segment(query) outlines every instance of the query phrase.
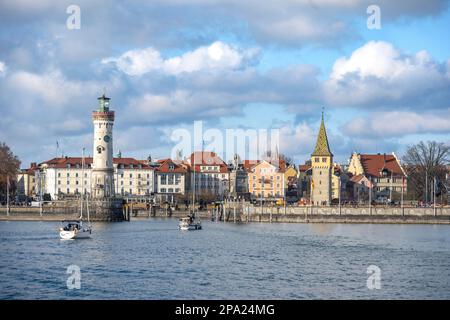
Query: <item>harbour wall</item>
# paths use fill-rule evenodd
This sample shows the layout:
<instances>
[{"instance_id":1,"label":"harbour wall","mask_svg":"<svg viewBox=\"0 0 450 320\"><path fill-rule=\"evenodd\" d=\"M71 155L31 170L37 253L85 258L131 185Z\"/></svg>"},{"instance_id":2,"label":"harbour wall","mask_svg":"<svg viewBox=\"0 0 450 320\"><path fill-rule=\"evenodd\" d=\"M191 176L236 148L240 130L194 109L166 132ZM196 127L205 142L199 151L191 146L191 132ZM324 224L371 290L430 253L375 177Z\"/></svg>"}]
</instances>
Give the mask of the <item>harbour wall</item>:
<instances>
[{"instance_id":1,"label":"harbour wall","mask_svg":"<svg viewBox=\"0 0 450 320\"><path fill-rule=\"evenodd\" d=\"M396 224L450 224L450 207L426 208L370 207L340 207L264 207L240 204L236 206L228 204L218 210L206 210L197 212L200 219L244 223L248 222L287 223L373 223ZM51 210L45 207L41 215L39 207L11 207L8 216L5 207L0 207L0 220L32 220L53 221L78 218L79 212L76 206L65 207L61 206L53 206ZM185 210L168 210L154 207L147 209L125 207L115 211L119 220L112 220L109 215L91 215L93 221L119 221L123 218L130 220L150 218L178 218L186 216L189 212ZM107 206L102 208L103 211L109 210Z\"/></svg>"}]
</instances>

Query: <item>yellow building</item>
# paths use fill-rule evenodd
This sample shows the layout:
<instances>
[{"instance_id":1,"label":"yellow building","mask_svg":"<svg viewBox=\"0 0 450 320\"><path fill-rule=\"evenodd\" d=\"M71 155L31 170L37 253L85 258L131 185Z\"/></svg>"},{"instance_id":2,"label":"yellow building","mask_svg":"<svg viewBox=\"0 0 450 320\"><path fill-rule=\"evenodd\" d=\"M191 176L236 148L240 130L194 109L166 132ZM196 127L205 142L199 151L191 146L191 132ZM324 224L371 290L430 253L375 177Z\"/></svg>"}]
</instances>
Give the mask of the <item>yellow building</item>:
<instances>
[{"instance_id":1,"label":"yellow building","mask_svg":"<svg viewBox=\"0 0 450 320\"><path fill-rule=\"evenodd\" d=\"M290 203L297 202L299 199L300 191L299 178L299 174L294 165L289 165L286 169L284 173L284 181L285 197L286 201Z\"/></svg>"},{"instance_id":2,"label":"yellow building","mask_svg":"<svg viewBox=\"0 0 450 320\"><path fill-rule=\"evenodd\" d=\"M282 167L281 163L277 166L265 160L263 160L252 166L248 171L248 177L249 191L251 195L255 198L283 198L284 196L285 185L284 176L285 171Z\"/></svg>"},{"instance_id":3,"label":"yellow building","mask_svg":"<svg viewBox=\"0 0 450 320\"><path fill-rule=\"evenodd\" d=\"M332 197L332 187L333 155L330 150L325 127L323 112L322 113L322 118L315 148L311 156L312 174L312 203L315 205L330 205Z\"/></svg>"},{"instance_id":4,"label":"yellow building","mask_svg":"<svg viewBox=\"0 0 450 320\"><path fill-rule=\"evenodd\" d=\"M32 197L36 196L37 192L36 179L36 175L35 173L38 168L36 163L32 163L29 169L24 169L20 171L17 175L17 192L20 197Z\"/></svg>"}]
</instances>

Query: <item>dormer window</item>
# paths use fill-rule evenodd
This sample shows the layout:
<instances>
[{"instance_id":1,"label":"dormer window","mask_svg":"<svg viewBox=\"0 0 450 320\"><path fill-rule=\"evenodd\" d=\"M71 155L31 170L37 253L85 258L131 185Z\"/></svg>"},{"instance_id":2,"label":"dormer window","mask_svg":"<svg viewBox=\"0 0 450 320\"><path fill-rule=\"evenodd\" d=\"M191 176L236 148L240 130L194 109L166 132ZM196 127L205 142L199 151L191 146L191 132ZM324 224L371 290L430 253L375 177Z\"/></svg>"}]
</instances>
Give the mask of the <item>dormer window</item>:
<instances>
[{"instance_id":1,"label":"dormer window","mask_svg":"<svg viewBox=\"0 0 450 320\"><path fill-rule=\"evenodd\" d=\"M71 165L69 164L67 164L67 168L71 168Z\"/></svg>"},{"instance_id":2,"label":"dormer window","mask_svg":"<svg viewBox=\"0 0 450 320\"><path fill-rule=\"evenodd\" d=\"M133 164L130 164L130 169L133 169Z\"/></svg>"},{"instance_id":3,"label":"dormer window","mask_svg":"<svg viewBox=\"0 0 450 320\"><path fill-rule=\"evenodd\" d=\"M169 170L173 171L174 169L174 165L173 164L169 164Z\"/></svg>"}]
</instances>

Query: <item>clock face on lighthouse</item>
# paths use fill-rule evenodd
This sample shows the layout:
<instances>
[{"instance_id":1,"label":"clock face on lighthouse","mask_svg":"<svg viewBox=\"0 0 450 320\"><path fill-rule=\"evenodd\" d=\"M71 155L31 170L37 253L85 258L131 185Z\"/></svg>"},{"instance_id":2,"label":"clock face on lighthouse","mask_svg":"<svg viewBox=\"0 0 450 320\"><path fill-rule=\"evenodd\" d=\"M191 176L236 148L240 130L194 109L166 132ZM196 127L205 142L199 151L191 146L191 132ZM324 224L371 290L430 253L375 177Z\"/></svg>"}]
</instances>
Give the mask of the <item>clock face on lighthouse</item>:
<instances>
[{"instance_id":1,"label":"clock face on lighthouse","mask_svg":"<svg viewBox=\"0 0 450 320\"><path fill-rule=\"evenodd\" d=\"M111 139L109 135L105 135L103 139L106 143L110 142L110 138Z\"/></svg>"}]
</instances>

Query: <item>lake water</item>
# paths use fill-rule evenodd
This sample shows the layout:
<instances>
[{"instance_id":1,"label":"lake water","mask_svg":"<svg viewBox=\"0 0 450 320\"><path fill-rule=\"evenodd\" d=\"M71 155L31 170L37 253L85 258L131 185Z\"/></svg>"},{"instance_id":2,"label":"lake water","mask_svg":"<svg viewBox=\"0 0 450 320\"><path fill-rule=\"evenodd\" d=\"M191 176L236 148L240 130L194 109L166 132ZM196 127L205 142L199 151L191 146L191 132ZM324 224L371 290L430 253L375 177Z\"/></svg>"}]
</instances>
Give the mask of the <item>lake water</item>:
<instances>
[{"instance_id":1,"label":"lake water","mask_svg":"<svg viewBox=\"0 0 450 320\"><path fill-rule=\"evenodd\" d=\"M204 231L178 232L176 219L144 219L129 222L115 223L94 223L93 239L69 241L60 241L58 233L59 222L0 222L0 299L327 299L450 299L450 225L377 225L343 224L243 224L203 222ZM67 289L67 268L71 265L79 265L81 272L81 289ZM380 267L381 289L369 290L367 286L367 269L371 264Z\"/></svg>"}]
</instances>

